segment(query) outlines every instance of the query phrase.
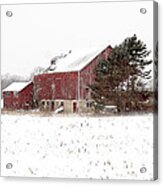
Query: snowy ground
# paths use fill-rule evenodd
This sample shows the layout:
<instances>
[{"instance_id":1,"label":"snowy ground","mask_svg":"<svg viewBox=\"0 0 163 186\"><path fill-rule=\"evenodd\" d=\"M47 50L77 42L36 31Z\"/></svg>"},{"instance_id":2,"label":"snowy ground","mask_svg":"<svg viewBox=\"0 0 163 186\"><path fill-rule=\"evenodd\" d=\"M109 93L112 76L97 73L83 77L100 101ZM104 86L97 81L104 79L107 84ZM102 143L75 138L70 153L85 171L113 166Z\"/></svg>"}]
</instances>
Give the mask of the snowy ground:
<instances>
[{"instance_id":1,"label":"snowy ground","mask_svg":"<svg viewBox=\"0 0 163 186\"><path fill-rule=\"evenodd\" d=\"M19 115L21 116L3 114L1 118L2 123L1 128L1 146L1 176L16 176L39 177L54 177L77 178L115 179L128 179L151 180L153 179L153 115L149 114L138 116L130 116L94 117L83 117L77 116L71 117L65 116L59 116L41 117L33 115ZM6 166L8 163L12 163L13 168L7 170ZM145 166L144 173L139 170Z\"/></svg>"}]
</instances>

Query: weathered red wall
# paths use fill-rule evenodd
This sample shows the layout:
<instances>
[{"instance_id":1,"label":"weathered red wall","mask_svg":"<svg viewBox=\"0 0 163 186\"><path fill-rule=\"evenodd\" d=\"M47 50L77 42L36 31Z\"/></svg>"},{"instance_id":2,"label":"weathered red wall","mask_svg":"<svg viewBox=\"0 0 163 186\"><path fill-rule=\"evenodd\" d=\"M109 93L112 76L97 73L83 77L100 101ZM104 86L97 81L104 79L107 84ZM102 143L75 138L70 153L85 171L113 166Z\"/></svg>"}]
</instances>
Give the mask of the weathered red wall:
<instances>
[{"instance_id":1,"label":"weathered red wall","mask_svg":"<svg viewBox=\"0 0 163 186\"><path fill-rule=\"evenodd\" d=\"M84 99L89 98L87 89L88 85L93 83L94 81L95 75L93 71L98 62L98 58L100 55L101 59L103 59L107 58L109 56L111 49L109 45L99 56L95 58L86 66L78 73L79 72L70 72L50 73L46 73L38 75L34 77L34 83L35 99L39 101L45 99L45 100L52 99L64 99L68 100L75 99ZM78 86L80 90L78 94ZM80 81L79 83L78 78L79 76Z\"/></svg>"},{"instance_id":2,"label":"weathered red wall","mask_svg":"<svg viewBox=\"0 0 163 186\"><path fill-rule=\"evenodd\" d=\"M33 83L31 83L24 88L24 89L17 93L17 96L16 94L15 96L13 91L10 91L10 95L8 97L7 92L3 92L4 106L5 109L23 109L27 110L28 109L32 109L33 107ZM26 105L27 101L29 104L30 105Z\"/></svg>"},{"instance_id":3,"label":"weathered red wall","mask_svg":"<svg viewBox=\"0 0 163 186\"><path fill-rule=\"evenodd\" d=\"M110 53L111 49L111 47L109 46L103 51L102 52L102 53L95 58L86 66L81 70L80 75L80 98L83 99L87 99L91 98L89 97L90 91L89 93L87 89L85 88L87 87L94 82L95 77L94 70L98 62L98 60L99 56L102 60L107 59Z\"/></svg>"},{"instance_id":4,"label":"weathered red wall","mask_svg":"<svg viewBox=\"0 0 163 186\"><path fill-rule=\"evenodd\" d=\"M4 100L4 108L11 109L29 109L33 108L33 100L35 100L39 101L45 99L45 100L52 99L64 99L68 100L77 99L75 100L82 99L89 99L90 97L90 92L87 87L94 82L95 75L93 71L98 62L98 57L101 57L103 59L107 58L109 56L111 49L110 45L98 56L95 58L86 66L79 72L70 72L50 73L46 73L38 75L35 76L33 82L26 87L16 95L15 97L13 92L9 92L12 94L9 96L7 96L5 91L3 94ZM26 102L29 102L29 106L26 105ZM78 89L79 87L80 91L78 93Z\"/></svg>"},{"instance_id":5,"label":"weathered red wall","mask_svg":"<svg viewBox=\"0 0 163 186\"><path fill-rule=\"evenodd\" d=\"M61 73L51 73L41 74L34 77L34 89L36 94L35 95L36 100L41 101L39 100L46 99L69 99L67 100L77 99L77 91L78 73L76 72L67 72L63 73L63 72Z\"/></svg>"}]
</instances>

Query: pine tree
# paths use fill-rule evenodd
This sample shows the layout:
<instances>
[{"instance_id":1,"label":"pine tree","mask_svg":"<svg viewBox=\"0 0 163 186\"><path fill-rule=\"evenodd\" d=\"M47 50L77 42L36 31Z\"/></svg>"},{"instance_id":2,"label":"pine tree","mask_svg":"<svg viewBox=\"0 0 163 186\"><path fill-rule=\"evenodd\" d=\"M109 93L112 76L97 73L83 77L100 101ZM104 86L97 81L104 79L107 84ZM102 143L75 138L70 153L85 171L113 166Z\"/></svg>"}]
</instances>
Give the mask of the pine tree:
<instances>
[{"instance_id":1,"label":"pine tree","mask_svg":"<svg viewBox=\"0 0 163 186\"><path fill-rule=\"evenodd\" d=\"M147 49L146 45L140 40L138 40L136 34L134 36L127 38L119 45L114 47L111 52L107 60L103 60L99 59L99 62L95 69L95 83L90 86L92 90L92 97L95 101L95 105L102 109L105 105L113 103L122 107L126 101L130 96L129 104L133 105L133 107L138 107L138 100L140 99L137 95L137 86L138 80L143 79L149 79L151 78L150 74L152 70L145 70L147 66L153 62L150 60L146 59L150 53ZM142 88L144 85L142 82Z\"/></svg>"},{"instance_id":2,"label":"pine tree","mask_svg":"<svg viewBox=\"0 0 163 186\"><path fill-rule=\"evenodd\" d=\"M108 61L102 60L99 58L98 60L98 64L94 70L95 76L95 80L94 84L90 85L90 87L92 91L92 97L95 101L95 106L94 104L96 111L102 110L105 103L105 97L107 94L107 92L105 92L107 84L106 82L106 78L108 66L106 65L108 65Z\"/></svg>"}]
</instances>

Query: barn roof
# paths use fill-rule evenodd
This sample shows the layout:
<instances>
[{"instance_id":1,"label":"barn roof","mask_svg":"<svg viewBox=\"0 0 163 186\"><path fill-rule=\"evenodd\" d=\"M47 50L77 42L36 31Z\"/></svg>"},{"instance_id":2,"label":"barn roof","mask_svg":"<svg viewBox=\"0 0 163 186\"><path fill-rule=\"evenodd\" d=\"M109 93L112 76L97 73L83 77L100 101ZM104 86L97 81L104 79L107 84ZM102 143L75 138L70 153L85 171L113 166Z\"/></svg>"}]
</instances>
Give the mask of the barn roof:
<instances>
[{"instance_id":1,"label":"barn roof","mask_svg":"<svg viewBox=\"0 0 163 186\"><path fill-rule=\"evenodd\" d=\"M106 47L103 47L99 48L92 48L79 50L75 50L73 51L64 58L57 60L56 65L54 68L54 70L48 70L48 73L63 72L79 71L83 69L86 66L96 57L104 50L106 49Z\"/></svg>"},{"instance_id":2,"label":"barn roof","mask_svg":"<svg viewBox=\"0 0 163 186\"><path fill-rule=\"evenodd\" d=\"M14 82L4 89L2 90L5 91L14 91L18 92L25 88L25 87L31 83L31 81L29 82Z\"/></svg>"}]
</instances>

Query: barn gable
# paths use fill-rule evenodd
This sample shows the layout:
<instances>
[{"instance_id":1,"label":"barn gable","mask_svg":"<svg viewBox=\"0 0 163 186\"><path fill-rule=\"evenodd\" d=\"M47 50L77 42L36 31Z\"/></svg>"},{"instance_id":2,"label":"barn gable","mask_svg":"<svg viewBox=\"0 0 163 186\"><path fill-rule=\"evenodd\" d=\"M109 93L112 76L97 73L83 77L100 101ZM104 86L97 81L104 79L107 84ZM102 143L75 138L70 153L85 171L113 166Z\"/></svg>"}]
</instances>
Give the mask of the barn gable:
<instances>
[{"instance_id":1,"label":"barn gable","mask_svg":"<svg viewBox=\"0 0 163 186\"><path fill-rule=\"evenodd\" d=\"M71 72L80 71L88 65L93 60L105 50L108 48L112 48L109 46L108 47L94 48L84 49L73 51L72 51L63 58L57 60L55 65L53 64L47 69L50 69L46 72L51 73L67 72Z\"/></svg>"}]
</instances>

